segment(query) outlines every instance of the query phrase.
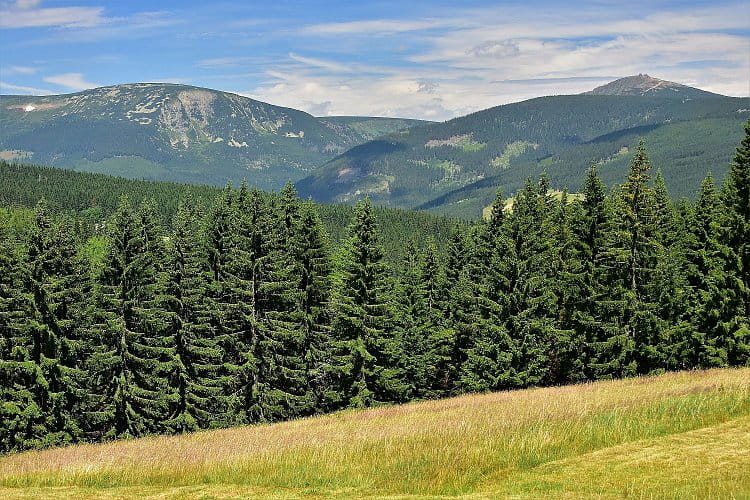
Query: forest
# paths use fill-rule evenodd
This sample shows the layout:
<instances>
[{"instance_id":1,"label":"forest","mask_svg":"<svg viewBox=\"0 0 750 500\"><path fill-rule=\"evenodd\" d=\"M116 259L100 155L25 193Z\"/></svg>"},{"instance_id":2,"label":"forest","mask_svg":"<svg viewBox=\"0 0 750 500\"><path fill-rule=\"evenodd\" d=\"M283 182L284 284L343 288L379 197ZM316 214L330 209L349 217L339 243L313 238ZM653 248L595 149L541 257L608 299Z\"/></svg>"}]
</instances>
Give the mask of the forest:
<instances>
[{"instance_id":1,"label":"forest","mask_svg":"<svg viewBox=\"0 0 750 500\"><path fill-rule=\"evenodd\" d=\"M663 175L653 169L643 142L633 154L626 182L608 191L594 166L590 168L576 198L553 197L548 177L525 181L510 210L499 192L488 220L452 225L443 251L430 238L407 243L397 264L388 259L374 205L367 199L355 206L343 243L333 244L322 221L320 206L300 199L291 184L275 195L246 187L217 189L211 203L201 203L191 192L180 193L172 220L165 223L154 197L120 197L107 218L96 260L79 239L79 212L67 211L61 202L37 201L29 230L21 230L6 216L0 227L0 452L284 420L340 410L445 397L457 394L565 384L689 369L747 365L750 361L750 121L726 178L718 188L710 175L701 183L694 201L672 201Z\"/></svg>"}]
</instances>

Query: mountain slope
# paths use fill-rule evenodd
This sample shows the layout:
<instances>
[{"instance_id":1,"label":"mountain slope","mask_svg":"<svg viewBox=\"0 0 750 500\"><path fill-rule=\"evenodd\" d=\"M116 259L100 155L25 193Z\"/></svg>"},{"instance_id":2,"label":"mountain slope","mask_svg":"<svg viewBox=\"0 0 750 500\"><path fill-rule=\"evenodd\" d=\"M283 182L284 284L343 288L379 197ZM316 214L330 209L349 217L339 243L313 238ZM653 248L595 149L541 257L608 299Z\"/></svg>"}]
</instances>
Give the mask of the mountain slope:
<instances>
[{"instance_id":1,"label":"mountain slope","mask_svg":"<svg viewBox=\"0 0 750 500\"><path fill-rule=\"evenodd\" d=\"M485 199L450 196L453 204L460 202L463 206L444 207L441 198L479 184L494 191L500 186L509 194L518 189L525 178L546 170L556 187L578 188L588 165L593 162L606 162L617 155L623 147L632 148L640 136L660 129L669 154L659 159L668 181L679 181L673 188L675 196L691 195L698 183L688 185L682 178L670 178L674 166L692 173L690 180L702 178L709 169L721 176L742 133L742 122L747 119L750 99L708 95L712 98L645 97L638 95L581 95L545 97L496 107L442 123L428 124L385 136L355 147L324 165L296 184L301 194L325 201L350 202L368 194L379 203L402 207L433 209L473 217L480 214ZM622 177L625 162L611 162L610 181ZM689 134L670 134L676 124L682 124Z\"/></svg>"},{"instance_id":2,"label":"mountain slope","mask_svg":"<svg viewBox=\"0 0 750 500\"><path fill-rule=\"evenodd\" d=\"M289 179L297 180L314 167L351 147L381 135L416 123L408 120L353 118L338 123L335 119L319 119L301 111L272 105L234 94L189 86L170 84L125 84L64 95L35 97L25 96L0 96L0 155L6 159L20 159L70 168L132 177L197 183L222 184L231 179L237 181L243 178L262 188L276 188Z\"/></svg>"},{"instance_id":3,"label":"mountain slope","mask_svg":"<svg viewBox=\"0 0 750 500\"><path fill-rule=\"evenodd\" d=\"M750 404L750 368L672 373L658 376L560 387L464 396L451 399L340 413L276 424L201 432L171 437L155 437L97 445L84 445L9 456L0 459L0 494L6 498L205 497L218 498L321 497L368 498L372 497L571 498L745 498L750 492Z\"/></svg>"},{"instance_id":4,"label":"mountain slope","mask_svg":"<svg viewBox=\"0 0 750 500\"><path fill-rule=\"evenodd\" d=\"M670 97L682 99L691 98L723 97L721 95L669 81L658 79L645 74L640 74L621 78L582 94L586 95L633 95L655 97Z\"/></svg>"}]
</instances>

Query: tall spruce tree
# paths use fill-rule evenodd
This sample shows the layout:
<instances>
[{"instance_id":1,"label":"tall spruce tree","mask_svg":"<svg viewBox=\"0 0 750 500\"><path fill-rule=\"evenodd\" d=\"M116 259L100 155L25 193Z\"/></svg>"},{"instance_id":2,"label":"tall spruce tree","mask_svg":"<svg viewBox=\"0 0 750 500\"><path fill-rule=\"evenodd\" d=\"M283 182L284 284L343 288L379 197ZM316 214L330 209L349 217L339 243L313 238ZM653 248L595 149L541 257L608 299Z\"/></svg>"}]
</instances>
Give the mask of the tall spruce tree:
<instances>
[{"instance_id":1,"label":"tall spruce tree","mask_svg":"<svg viewBox=\"0 0 750 500\"><path fill-rule=\"evenodd\" d=\"M656 306L651 300L649 289L653 279L659 250L656 235L654 196L653 191L649 184L651 164L644 145L641 141L631 162L629 176L619 192L612 198L610 207L612 211L607 231L607 249L605 253L606 279L606 298L600 302L600 312L604 326L603 337L599 339L597 359L594 368L599 377L619 377L656 371L662 366L662 355L659 348L662 342L656 311Z\"/></svg>"},{"instance_id":2,"label":"tall spruce tree","mask_svg":"<svg viewBox=\"0 0 750 500\"><path fill-rule=\"evenodd\" d=\"M45 200L41 200L37 205L33 230L29 244L28 259L30 292L33 300L33 312L29 315L34 321L34 345L32 358L37 365L36 393L37 402L44 416L46 432L45 441L47 445L75 442L83 437L78 417L85 408L85 374L81 368L81 361L85 356L83 336L85 322L84 307L84 280L86 275L77 257L71 222L66 219L53 222L49 216Z\"/></svg>"},{"instance_id":3,"label":"tall spruce tree","mask_svg":"<svg viewBox=\"0 0 750 500\"><path fill-rule=\"evenodd\" d=\"M169 315L165 335L170 340L173 356L168 376L169 384L177 392L165 425L171 432L183 432L206 428L222 423L227 410L223 395L220 370L222 359L222 353L216 342L211 310L213 306L209 290L211 274L200 225L195 222L202 220L202 215L190 197L179 203L172 225L173 229L168 248L167 269L165 280L164 306Z\"/></svg>"},{"instance_id":4,"label":"tall spruce tree","mask_svg":"<svg viewBox=\"0 0 750 500\"><path fill-rule=\"evenodd\" d=\"M688 292L682 307L682 313L691 326L681 330L672 338L668 366L671 369L707 368L727 365L727 351L722 338L717 336L721 329L722 318L727 316L727 306L724 291L727 286L727 276L724 270L727 250L720 240L720 223L719 218L721 207L712 177L708 175L702 182L695 204L688 216L686 227L685 252L685 277Z\"/></svg>"},{"instance_id":5,"label":"tall spruce tree","mask_svg":"<svg viewBox=\"0 0 750 500\"><path fill-rule=\"evenodd\" d=\"M47 431L43 424L44 416L40 407L37 403L36 393L37 365L33 360L34 323L29 319L33 300L26 285L28 281L28 270L23 257L21 245L9 228L0 220L0 452L18 451L41 446Z\"/></svg>"},{"instance_id":6,"label":"tall spruce tree","mask_svg":"<svg viewBox=\"0 0 750 500\"><path fill-rule=\"evenodd\" d=\"M127 198L123 197L109 224L109 243L102 272L98 281L97 312L90 339L95 345L88 367L91 373L92 403L89 410L90 431L94 438L133 437L164 430L161 422L168 420L173 394L168 388L167 375L169 367L170 351L163 336L166 316L159 306L159 281L155 252L160 251L160 235L151 220L152 208L148 202L140 212L133 210Z\"/></svg>"},{"instance_id":7,"label":"tall spruce tree","mask_svg":"<svg viewBox=\"0 0 750 500\"><path fill-rule=\"evenodd\" d=\"M577 374L571 374L574 379L583 380L596 378L591 368L596 362L596 350L607 337L603 328L604 318L602 314L604 310L601 303L604 298L603 277L604 268L602 260L605 248L605 228L609 225L605 186L597 172L596 166L592 165L589 169L582 188L581 210L573 222L574 228L577 259L581 267L578 294L570 297L570 301L574 304L571 322L575 332L573 336L583 342L578 358L582 371Z\"/></svg>"},{"instance_id":8,"label":"tall spruce tree","mask_svg":"<svg viewBox=\"0 0 750 500\"><path fill-rule=\"evenodd\" d=\"M392 291L386 267L383 261L383 251L378 239L373 206L367 198L357 205L348 240L339 258L333 301L336 305L333 327L334 341L331 369L337 391L337 401L332 402L334 406L365 407L384 402L403 401L407 389L399 365L401 358L400 348L391 334L394 320L391 303Z\"/></svg>"},{"instance_id":9,"label":"tall spruce tree","mask_svg":"<svg viewBox=\"0 0 750 500\"><path fill-rule=\"evenodd\" d=\"M330 361L331 335L331 306L330 302L331 286L330 277L331 267L329 243L316 208L311 202L303 203L301 211L298 245L299 267L300 272L297 285L300 292L298 308L301 315L301 326L304 337L302 352L304 356L304 362L307 392L306 405L302 410L305 414L317 413L323 409L326 401L330 399L325 393L330 390L331 381L327 378Z\"/></svg>"},{"instance_id":10,"label":"tall spruce tree","mask_svg":"<svg viewBox=\"0 0 750 500\"><path fill-rule=\"evenodd\" d=\"M458 306L462 308L462 324L455 325L465 350L458 385L462 391L481 391L505 389L519 384L513 362L517 352L517 345L509 335L503 318L509 309L508 299L512 281L508 274L514 272L516 262L512 247L506 235L506 219L502 193L498 192L492 207L489 220L476 230L475 253L468 262L465 276L457 289Z\"/></svg>"},{"instance_id":11,"label":"tall spruce tree","mask_svg":"<svg viewBox=\"0 0 750 500\"><path fill-rule=\"evenodd\" d=\"M732 316L726 318L722 327L728 353L728 361L730 365L744 365L750 363L750 119L745 125L745 135L737 150L728 175L723 187L722 198L724 206L724 215L722 237L729 251L727 260L726 271L729 275L728 286L724 291L734 310Z\"/></svg>"}]
</instances>

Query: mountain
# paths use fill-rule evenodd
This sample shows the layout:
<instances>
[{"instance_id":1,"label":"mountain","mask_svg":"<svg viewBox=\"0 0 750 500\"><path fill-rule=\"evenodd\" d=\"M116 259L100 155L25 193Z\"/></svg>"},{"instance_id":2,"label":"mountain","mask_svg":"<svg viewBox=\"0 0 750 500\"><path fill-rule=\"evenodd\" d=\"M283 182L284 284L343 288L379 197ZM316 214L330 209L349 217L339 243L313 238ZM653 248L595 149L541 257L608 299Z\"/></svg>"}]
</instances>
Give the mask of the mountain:
<instances>
[{"instance_id":1,"label":"mountain","mask_svg":"<svg viewBox=\"0 0 750 500\"><path fill-rule=\"evenodd\" d=\"M669 81L658 79L645 74L639 74L618 79L609 83L584 93L586 95L621 95L619 96L631 95L657 97L669 97L685 99L695 98L718 97L722 97L721 95Z\"/></svg>"},{"instance_id":2,"label":"mountain","mask_svg":"<svg viewBox=\"0 0 750 500\"><path fill-rule=\"evenodd\" d=\"M228 179L237 180L247 178L248 182L263 188L276 188L288 180L297 180L318 165L352 147L379 136L422 122L402 119L346 117L318 118L298 110L276 106L235 94L176 84L139 83L104 87L72 94L36 97L26 96L0 96L0 157L129 177L223 185Z\"/></svg>"},{"instance_id":3,"label":"mountain","mask_svg":"<svg viewBox=\"0 0 750 500\"><path fill-rule=\"evenodd\" d=\"M521 186L525 179L546 172L555 188L578 190L590 163L599 163L601 176L611 185L624 180L630 156L639 139L644 138L657 168L662 169L674 197L691 196L709 169L720 180L742 135L742 123L749 117L750 99L726 97L693 89L681 99L657 94L637 95L602 95L602 90L587 94L544 97L495 107L442 123L434 123L399 131L357 146L328 162L297 183L300 194L322 201L350 202L368 195L378 203L399 207L425 209L452 215L477 217L493 198L498 187L510 195ZM617 84L605 92L626 91L625 84ZM643 75L630 81L646 81Z\"/></svg>"}]
</instances>

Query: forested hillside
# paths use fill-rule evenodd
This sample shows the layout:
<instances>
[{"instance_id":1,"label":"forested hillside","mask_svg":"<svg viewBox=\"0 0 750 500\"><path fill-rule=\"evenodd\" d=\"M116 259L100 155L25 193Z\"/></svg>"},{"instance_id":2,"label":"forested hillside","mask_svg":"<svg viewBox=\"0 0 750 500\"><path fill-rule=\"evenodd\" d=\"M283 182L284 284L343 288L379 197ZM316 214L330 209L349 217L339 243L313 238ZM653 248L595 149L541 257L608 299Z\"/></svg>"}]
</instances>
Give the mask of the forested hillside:
<instances>
[{"instance_id":1,"label":"forested hillside","mask_svg":"<svg viewBox=\"0 0 750 500\"><path fill-rule=\"evenodd\" d=\"M170 227L181 199L189 195L201 209L206 211L221 191L218 187L129 179L99 174L79 172L56 168L31 165L13 164L0 160L0 207L20 207L33 208L40 199L44 198L50 209L57 213L69 212L76 220L82 238L101 233L107 217L114 212L122 195L127 195L135 206L147 199L154 201L154 208L159 224ZM408 240L413 239L421 245L432 239L441 253L446 249L452 227L463 222L451 218L404 210L375 207L374 211L388 260L393 263L402 262ZM320 205L316 207L333 246L337 246L344 240L347 226L354 212L353 207L346 205Z\"/></svg>"},{"instance_id":2,"label":"forested hillside","mask_svg":"<svg viewBox=\"0 0 750 500\"><path fill-rule=\"evenodd\" d=\"M0 225L0 386L0 449L4 452L76 442L87 442L286 419L339 410L474 392L559 384L703 367L740 366L750 363L750 126L749 122L725 183L718 190L710 176L703 180L694 202L673 203L662 175L655 175L643 143L632 152L627 180L609 194L595 166L589 169L575 201L553 196L548 177L526 181L516 195L512 210L506 210L503 195L498 194L489 219L473 226L456 226L443 257L431 242L407 245L404 266L388 264L375 211L369 199L357 204L343 246L331 249L316 205L299 199L290 184L275 196L245 187L219 190L206 209L185 192L168 230L160 223L157 203L147 197L138 204L123 196L107 219L102 256L94 266L75 238L76 215L58 214L44 199L37 204L29 233L3 221Z\"/></svg>"},{"instance_id":3,"label":"forested hillside","mask_svg":"<svg viewBox=\"0 0 750 500\"><path fill-rule=\"evenodd\" d=\"M476 218L492 200L498 187L510 194L522 189L525 179L546 173L554 186L575 191L584 179L587 167L593 163L598 165L602 178L609 187L622 183L627 176L629 159L642 138L653 147L655 165L663 172L675 197L692 196L694 188L709 171L721 180L727 170L733 147L742 137L742 125L747 119L750 99L719 96L694 89L696 93L684 98L632 95L584 95L544 97L492 108L442 123L424 125L385 136L353 148L319 168L297 183L300 192L321 201L351 202L369 196L378 203L399 207L416 208Z\"/></svg>"},{"instance_id":4,"label":"forested hillside","mask_svg":"<svg viewBox=\"0 0 750 500\"><path fill-rule=\"evenodd\" d=\"M126 177L221 185L232 179L236 184L245 177L253 185L266 189L279 189L289 180L297 180L323 162L352 147L389 132L393 132L422 122L416 120L358 117L320 119L298 110L273 105L228 92L175 84L137 83L98 88L72 94L45 96L0 96L0 157Z\"/></svg>"}]
</instances>

